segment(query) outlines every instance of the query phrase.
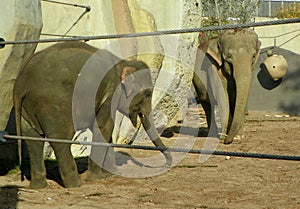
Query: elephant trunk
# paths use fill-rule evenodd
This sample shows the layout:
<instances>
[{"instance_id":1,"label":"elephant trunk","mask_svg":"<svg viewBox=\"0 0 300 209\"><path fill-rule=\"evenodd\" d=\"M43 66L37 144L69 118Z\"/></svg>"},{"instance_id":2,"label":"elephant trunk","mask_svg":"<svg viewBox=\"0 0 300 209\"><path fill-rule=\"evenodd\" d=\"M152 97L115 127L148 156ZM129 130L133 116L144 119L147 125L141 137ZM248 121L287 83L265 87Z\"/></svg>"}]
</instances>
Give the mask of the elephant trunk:
<instances>
[{"instance_id":1,"label":"elephant trunk","mask_svg":"<svg viewBox=\"0 0 300 209\"><path fill-rule=\"evenodd\" d=\"M141 122L147 134L152 141L155 146L163 149L160 151L162 152L166 159L166 166L171 166L172 162L172 157L170 153L167 149L167 148L161 140L161 139L157 130L154 124L154 120L152 114L151 97L148 97L144 99L141 106L141 111L139 115L141 120Z\"/></svg>"},{"instance_id":2,"label":"elephant trunk","mask_svg":"<svg viewBox=\"0 0 300 209\"><path fill-rule=\"evenodd\" d=\"M232 143L234 137L239 131L243 126L245 118L245 115L247 104L250 88L252 81L252 70L251 63L239 63L238 65L234 65L234 71L233 75L235 80L236 91L235 100L235 104L232 121L231 125L229 129L228 135L223 143L228 144Z\"/></svg>"},{"instance_id":3,"label":"elephant trunk","mask_svg":"<svg viewBox=\"0 0 300 209\"><path fill-rule=\"evenodd\" d=\"M153 117L148 115L143 115L142 114L141 119L142 124L146 131L149 137L155 145L157 147L162 148L161 152L162 152L166 159L166 166L171 166L172 162L172 157L170 153L167 149L167 148L161 140L157 131L154 125Z\"/></svg>"}]
</instances>

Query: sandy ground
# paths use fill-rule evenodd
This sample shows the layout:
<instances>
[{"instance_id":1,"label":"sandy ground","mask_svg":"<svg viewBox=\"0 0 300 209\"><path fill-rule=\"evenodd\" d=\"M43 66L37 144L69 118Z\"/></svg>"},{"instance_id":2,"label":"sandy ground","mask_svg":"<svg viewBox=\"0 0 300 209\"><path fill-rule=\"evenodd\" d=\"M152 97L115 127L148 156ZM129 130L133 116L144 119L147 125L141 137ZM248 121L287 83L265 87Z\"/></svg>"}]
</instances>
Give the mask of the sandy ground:
<instances>
[{"instance_id":1,"label":"sandy ground","mask_svg":"<svg viewBox=\"0 0 300 209\"><path fill-rule=\"evenodd\" d=\"M228 208L273 208L300 208L300 165L299 161L246 158L227 156L209 156L205 162L199 163L199 154L188 154L183 160L170 169L158 175L139 178L131 178L120 176L113 176L97 182L85 181L86 172L82 171L83 186L79 188L66 189L53 180L48 180L49 185L46 189L36 190L30 190L28 180L21 182L19 174L0 176L0 208L45 208L127 208L192 208L196 209L209 208L219 209ZM217 144L217 150L239 152L263 153L300 156L300 117L271 114L260 112L250 112L247 116L244 139L235 140L232 145ZM187 140L194 139L193 149L202 149L206 138L193 136L189 130L195 129L199 121L197 110L191 109L189 113L185 131L178 133L178 128L170 129L169 136L162 139L170 146L179 139ZM126 150L130 155L140 157L161 156L156 151ZM173 153L176 159L177 154ZM131 162L127 162L128 167Z\"/></svg>"}]
</instances>

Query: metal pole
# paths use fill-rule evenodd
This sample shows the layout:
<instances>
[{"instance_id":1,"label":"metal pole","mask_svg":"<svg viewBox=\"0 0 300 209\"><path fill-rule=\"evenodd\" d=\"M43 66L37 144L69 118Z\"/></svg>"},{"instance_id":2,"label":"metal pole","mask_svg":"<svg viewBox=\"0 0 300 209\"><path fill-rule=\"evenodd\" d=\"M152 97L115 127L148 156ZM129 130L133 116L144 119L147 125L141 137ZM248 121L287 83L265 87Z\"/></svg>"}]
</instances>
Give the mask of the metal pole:
<instances>
[{"instance_id":1,"label":"metal pole","mask_svg":"<svg viewBox=\"0 0 300 209\"><path fill-rule=\"evenodd\" d=\"M271 4L271 0L269 0L269 17L271 17L271 11L272 7Z\"/></svg>"}]
</instances>

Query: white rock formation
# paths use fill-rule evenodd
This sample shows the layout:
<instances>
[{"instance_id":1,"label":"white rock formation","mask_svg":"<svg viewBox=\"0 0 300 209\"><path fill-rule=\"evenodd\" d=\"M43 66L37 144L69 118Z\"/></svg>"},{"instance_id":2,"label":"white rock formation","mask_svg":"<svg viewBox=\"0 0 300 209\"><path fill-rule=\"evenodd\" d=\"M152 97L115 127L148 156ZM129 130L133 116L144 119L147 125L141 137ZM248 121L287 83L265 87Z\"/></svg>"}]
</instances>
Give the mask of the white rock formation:
<instances>
[{"instance_id":1,"label":"white rock formation","mask_svg":"<svg viewBox=\"0 0 300 209\"><path fill-rule=\"evenodd\" d=\"M40 2L39 0L1 0L0 27L0 37L7 41L22 40L35 40L39 38L42 27L42 16ZM30 57L36 48L36 44L19 44L17 45L8 45L1 49L0 50L0 115L0 130L4 130L6 126L13 103L12 99L14 82L24 61Z\"/></svg>"}]
</instances>

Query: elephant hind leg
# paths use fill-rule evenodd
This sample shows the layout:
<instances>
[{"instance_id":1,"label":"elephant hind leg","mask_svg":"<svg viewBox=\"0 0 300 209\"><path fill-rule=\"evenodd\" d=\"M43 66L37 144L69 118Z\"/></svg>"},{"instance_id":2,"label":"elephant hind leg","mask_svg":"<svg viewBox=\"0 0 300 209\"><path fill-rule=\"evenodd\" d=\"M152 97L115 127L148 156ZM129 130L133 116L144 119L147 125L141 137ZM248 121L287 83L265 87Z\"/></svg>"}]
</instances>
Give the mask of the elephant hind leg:
<instances>
[{"instance_id":1,"label":"elephant hind leg","mask_svg":"<svg viewBox=\"0 0 300 209\"><path fill-rule=\"evenodd\" d=\"M30 184L30 188L35 189L39 189L43 188L47 186L46 175L46 170L44 162L43 153L44 142L34 141L27 140L26 143L29 156L30 166L30 178L31 176ZM39 137L40 137L38 133L33 129L32 129L26 121L22 119L22 135L26 136ZM26 162L27 155L26 157L26 153L23 152L27 150L22 150L22 165L21 166L22 174L23 176L24 159Z\"/></svg>"},{"instance_id":2,"label":"elephant hind leg","mask_svg":"<svg viewBox=\"0 0 300 209\"><path fill-rule=\"evenodd\" d=\"M69 144L57 143L51 143L51 145L54 151L56 158L58 162L60 174L63 182L64 187L69 188L80 187L81 185L81 179L78 173L76 163L73 157L71 151L70 146Z\"/></svg>"},{"instance_id":3,"label":"elephant hind leg","mask_svg":"<svg viewBox=\"0 0 300 209\"><path fill-rule=\"evenodd\" d=\"M29 152L30 164L30 171L31 175L30 188L35 189L39 189L43 188L47 186L46 175L46 171L43 156L43 152L44 142L31 141L27 141L27 147Z\"/></svg>"}]
</instances>

